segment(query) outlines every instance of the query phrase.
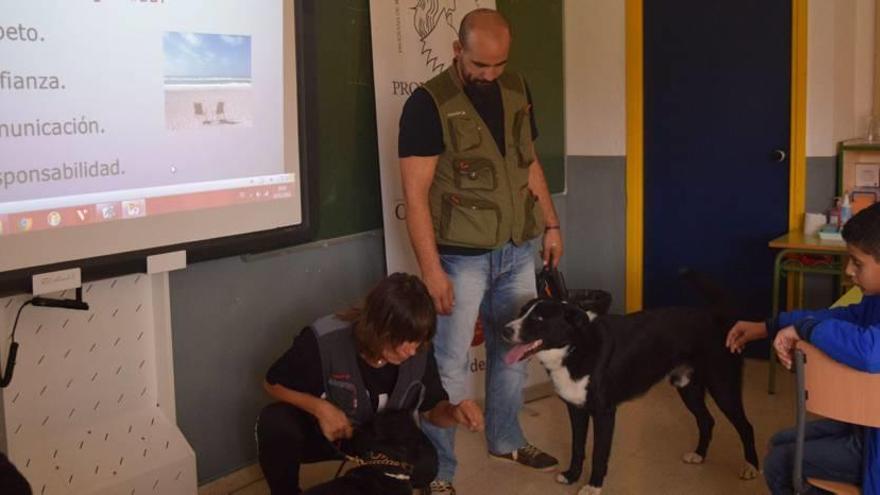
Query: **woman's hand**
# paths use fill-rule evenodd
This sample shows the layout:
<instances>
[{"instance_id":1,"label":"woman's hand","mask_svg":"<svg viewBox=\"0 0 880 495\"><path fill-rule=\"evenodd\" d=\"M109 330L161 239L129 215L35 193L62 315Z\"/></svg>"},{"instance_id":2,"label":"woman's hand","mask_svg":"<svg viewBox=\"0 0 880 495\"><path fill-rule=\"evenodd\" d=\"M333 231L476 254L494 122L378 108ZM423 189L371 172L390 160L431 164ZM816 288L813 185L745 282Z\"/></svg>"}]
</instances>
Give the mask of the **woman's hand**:
<instances>
[{"instance_id":1,"label":"woman's hand","mask_svg":"<svg viewBox=\"0 0 880 495\"><path fill-rule=\"evenodd\" d=\"M452 413L454 418L457 423L466 427L473 432L483 431L484 427L484 416L478 405L473 400L467 399L452 407Z\"/></svg>"},{"instance_id":2,"label":"woman's hand","mask_svg":"<svg viewBox=\"0 0 880 495\"><path fill-rule=\"evenodd\" d=\"M773 346L778 358L785 368L790 370L792 366L794 349L797 342L802 340L793 326L789 326L779 331L774 341Z\"/></svg>"},{"instance_id":3,"label":"woman's hand","mask_svg":"<svg viewBox=\"0 0 880 495\"><path fill-rule=\"evenodd\" d=\"M345 413L330 402L322 399L320 405L317 407L315 416L319 423L320 428L324 436L331 442L340 439L346 439L351 438L353 429L349 420Z\"/></svg>"},{"instance_id":4,"label":"woman's hand","mask_svg":"<svg viewBox=\"0 0 880 495\"><path fill-rule=\"evenodd\" d=\"M742 352L746 343L767 337L768 335L766 324L762 322L737 321L729 331L727 335L725 344L731 352L738 353Z\"/></svg>"}]
</instances>

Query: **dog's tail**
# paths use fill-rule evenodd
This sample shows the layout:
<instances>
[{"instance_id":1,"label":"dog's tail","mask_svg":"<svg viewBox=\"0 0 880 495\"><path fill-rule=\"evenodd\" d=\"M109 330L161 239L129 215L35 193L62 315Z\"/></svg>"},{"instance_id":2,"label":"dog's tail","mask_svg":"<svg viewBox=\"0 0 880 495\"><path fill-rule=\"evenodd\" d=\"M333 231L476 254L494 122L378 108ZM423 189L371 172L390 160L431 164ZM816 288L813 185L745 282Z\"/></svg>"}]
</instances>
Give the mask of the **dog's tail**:
<instances>
[{"instance_id":1,"label":"dog's tail","mask_svg":"<svg viewBox=\"0 0 880 495\"><path fill-rule=\"evenodd\" d=\"M679 273L680 277L698 293L705 301L714 314L720 319L726 322L732 321L736 321L738 312L736 308L736 304L731 295L704 273L688 268L682 268Z\"/></svg>"}]
</instances>

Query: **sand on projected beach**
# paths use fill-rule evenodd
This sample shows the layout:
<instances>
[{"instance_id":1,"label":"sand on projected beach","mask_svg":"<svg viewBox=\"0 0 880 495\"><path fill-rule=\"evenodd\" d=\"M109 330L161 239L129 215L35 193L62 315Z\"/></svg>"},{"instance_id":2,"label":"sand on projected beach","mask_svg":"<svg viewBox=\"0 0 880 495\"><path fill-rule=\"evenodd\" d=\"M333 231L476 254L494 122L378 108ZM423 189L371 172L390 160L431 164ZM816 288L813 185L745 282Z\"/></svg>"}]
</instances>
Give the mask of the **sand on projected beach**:
<instances>
[{"instance_id":1,"label":"sand on projected beach","mask_svg":"<svg viewBox=\"0 0 880 495\"><path fill-rule=\"evenodd\" d=\"M253 92L251 84L243 83L234 84L215 84L165 85L165 109L166 129L176 131L191 129L203 129L223 127L253 126Z\"/></svg>"}]
</instances>

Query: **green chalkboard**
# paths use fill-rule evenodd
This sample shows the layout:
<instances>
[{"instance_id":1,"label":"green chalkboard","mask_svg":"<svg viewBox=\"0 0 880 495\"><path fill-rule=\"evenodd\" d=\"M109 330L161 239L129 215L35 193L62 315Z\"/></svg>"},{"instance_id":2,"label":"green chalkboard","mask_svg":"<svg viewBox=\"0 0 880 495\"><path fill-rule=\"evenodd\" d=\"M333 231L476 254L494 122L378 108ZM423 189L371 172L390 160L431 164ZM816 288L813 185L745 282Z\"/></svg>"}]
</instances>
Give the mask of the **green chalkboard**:
<instances>
[{"instance_id":1,"label":"green chalkboard","mask_svg":"<svg viewBox=\"0 0 880 495\"><path fill-rule=\"evenodd\" d=\"M381 198L368 0L301 0L303 4L305 32L302 37L304 58L306 102L307 137L313 159L312 174L316 176L316 238L325 239L380 228L382 224ZM540 135L538 149L552 193L564 190L564 154L562 0L497 0L497 7L511 19L515 36L510 66L527 77L534 100ZM403 7L417 0L400 0Z\"/></svg>"},{"instance_id":2,"label":"green chalkboard","mask_svg":"<svg viewBox=\"0 0 880 495\"><path fill-rule=\"evenodd\" d=\"M314 177L312 203L315 207L316 238L325 239L361 232L381 227L382 217L372 66L368 0L301 0L304 19L300 42L305 44L301 52L304 57L303 68L307 74L300 74L305 93L304 104L306 129L304 135L309 148L310 170Z\"/></svg>"},{"instance_id":3,"label":"green chalkboard","mask_svg":"<svg viewBox=\"0 0 880 495\"><path fill-rule=\"evenodd\" d=\"M497 7L511 22L513 37L509 68L523 74L527 79L532 95L539 135L536 145L539 158L543 166L550 190L554 193L564 191L565 130L564 123L564 75L563 0L497 0Z\"/></svg>"}]
</instances>

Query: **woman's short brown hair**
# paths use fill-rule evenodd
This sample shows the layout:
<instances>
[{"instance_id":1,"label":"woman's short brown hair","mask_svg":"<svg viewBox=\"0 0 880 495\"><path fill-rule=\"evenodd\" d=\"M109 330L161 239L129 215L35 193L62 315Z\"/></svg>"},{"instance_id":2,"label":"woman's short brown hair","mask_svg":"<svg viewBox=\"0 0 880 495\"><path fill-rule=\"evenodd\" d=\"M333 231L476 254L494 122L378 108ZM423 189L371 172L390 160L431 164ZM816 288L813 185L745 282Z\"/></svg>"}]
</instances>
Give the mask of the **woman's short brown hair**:
<instances>
[{"instance_id":1,"label":"woman's short brown hair","mask_svg":"<svg viewBox=\"0 0 880 495\"><path fill-rule=\"evenodd\" d=\"M363 305L351 308L337 315L342 319L353 323L355 340L359 351L368 359L375 360L380 358L383 350L387 346L395 347L406 342L416 342L427 344L434 336L436 329L436 314L433 302L424 283L416 276L404 273L393 273L378 283L368 294Z\"/></svg>"}]
</instances>

